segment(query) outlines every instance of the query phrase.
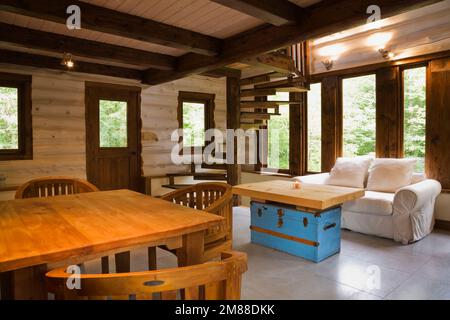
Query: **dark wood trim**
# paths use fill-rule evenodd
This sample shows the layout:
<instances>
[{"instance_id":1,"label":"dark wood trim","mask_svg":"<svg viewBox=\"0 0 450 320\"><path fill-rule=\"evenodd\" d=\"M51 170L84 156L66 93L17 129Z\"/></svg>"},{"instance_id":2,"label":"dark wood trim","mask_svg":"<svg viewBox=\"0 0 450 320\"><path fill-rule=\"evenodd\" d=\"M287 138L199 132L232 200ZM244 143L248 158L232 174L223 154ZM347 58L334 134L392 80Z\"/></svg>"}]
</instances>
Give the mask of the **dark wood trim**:
<instances>
[{"instance_id":1,"label":"dark wood trim","mask_svg":"<svg viewBox=\"0 0 450 320\"><path fill-rule=\"evenodd\" d=\"M264 176L268 176L284 178L290 178L288 179L295 177L294 175L286 173L274 172L269 172L264 170L254 170L244 169L243 167L242 172Z\"/></svg>"},{"instance_id":2,"label":"dark wood trim","mask_svg":"<svg viewBox=\"0 0 450 320\"><path fill-rule=\"evenodd\" d=\"M286 0L212 0L212 1L246 14L274 25L278 26L289 23L299 21L304 17L304 12L302 8Z\"/></svg>"},{"instance_id":3,"label":"dark wood trim","mask_svg":"<svg viewBox=\"0 0 450 320\"><path fill-rule=\"evenodd\" d=\"M319 247L319 243L317 242L312 241L289 235L274 231L266 229L251 225L250 228L253 231L270 235L276 237L296 242L315 247Z\"/></svg>"},{"instance_id":4,"label":"dark wood trim","mask_svg":"<svg viewBox=\"0 0 450 320\"><path fill-rule=\"evenodd\" d=\"M99 42L73 37L51 33L0 23L0 40L5 42L12 43L30 48L50 51L53 53L64 53L68 52L76 56L102 60L103 61L108 61L164 70L173 70L175 62L175 57L136 49Z\"/></svg>"},{"instance_id":5,"label":"dark wood trim","mask_svg":"<svg viewBox=\"0 0 450 320\"><path fill-rule=\"evenodd\" d=\"M185 50L202 55L217 55L219 51L221 40L213 37L159 22L128 14L83 2L74 0L42 0L38 1L32 0L23 0L19 1L11 0L4 0L0 2L0 9L15 13L45 20L49 20L57 23L66 24L67 15L66 10L71 5L76 5L81 8L82 18L82 28L147 42L155 43L161 45Z\"/></svg>"},{"instance_id":6,"label":"dark wood trim","mask_svg":"<svg viewBox=\"0 0 450 320\"><path fill-rule=\"evenodd\" d=\"M178 128L181 129L183 128L183 103L187 102L204 104L205 108L204 110L205 118L205 131L209 129L215 128L215 122L214 118L215 108L215 94L213 94L194 92L180 91L178 97L178 105L177 112ZM195 154L195 149L201 146L195 146L193 147L183 147L180 154ZM202 148L202 149L207 146L208 142L207 140ZM183 140L180 138L180 142Z\"/></svg>"},{"instance_id":7,"label":"dark wood trim","mask_svg":"<svg viewBox=\"0 0 450 320\"><path fill-rule=\"evenodd\" d=\"M435 219L435 228L438 229L449 231L450 231L450 221L442 220Z\"/></svg>"},{"instance_id":8,"label":"dark wood trim","mask_svg":"<svg viewBox=\"0 0 450 320\"><path fill-rule=\"evenodd\" d=\"M399 66L403 67L408 66L413 66L417 64L425 64L431 60L443 58L450 57L450 50L447 50L434 53L413 57L397 60L388 61L380 63L373 64L344 69L321 73L311 75L311 82L320 82L324 78L335 76L344 77L348 76L349 77L357 75L361 75L373 73L380 69Z\"/></svg>"},{"instance_id":9,"label":"dark wood trim","mask_svg":"<svg viewBox=\"0 0 450 320\"><path fill-rule=\"evenodd\" d=\"M322 1L317 4L305 9L306 18L297 23L280 26L266 26L257 28L253 31L233 36L223 40L222 51L218 57L204 57L190 53L177 58L177 68L174 72L167 71L147 70L144 82L153 85L171 81L193 74L201 73L222 67L250 57L256 56L264 52L269 52L311 39L342 31L366 23L368 16L366 12L368 6L372 5L374 1L368 0L355 1L351 0L340 0L338 1ZM380 0L376 2L383 10L383 18L385 18L432 4L441 0Z\"/></svg>"},{"instance_id":10,"label":"dark wood trim","mask_svg":"<svg viewBox=\"0 0 450 320\"><path fill-rule=\"evenodd\" d=\"M13 51L0 49L0 63L4 63L11 64L28 66L40 68L45 68L70 72L76 72L93 74L138 80L142 80L143 73L139 70L93 63L77 61L75 61L75 67L69 71L65 66L61 65L61 59L45 56Z\"/></svg>"},{"instance_id":11,"label":"dark wood trim","mask_svg":"<svg viewBox=\"0 0 450 320\"><path fill-rule=\"evenodd\" d=\"M32 98L31 93L32 77L27 75L4 73L0 73L0 86L18 88L18 150L0 150L0 161L15 160L29 160L33 159L33 146L32 113Z\"/></svg>"},{"instance_id":12,"label":"dark wood trim","mask_svg":"<svg viewBox=\"0 0 450 320\"><path fill-rule=\"evenodd\" d=\"M0 192L16 191L17 190L21 187L17 185L13 185L9 186L7 185L5 186L0 186Z\"/></svg>"}]
</instances>

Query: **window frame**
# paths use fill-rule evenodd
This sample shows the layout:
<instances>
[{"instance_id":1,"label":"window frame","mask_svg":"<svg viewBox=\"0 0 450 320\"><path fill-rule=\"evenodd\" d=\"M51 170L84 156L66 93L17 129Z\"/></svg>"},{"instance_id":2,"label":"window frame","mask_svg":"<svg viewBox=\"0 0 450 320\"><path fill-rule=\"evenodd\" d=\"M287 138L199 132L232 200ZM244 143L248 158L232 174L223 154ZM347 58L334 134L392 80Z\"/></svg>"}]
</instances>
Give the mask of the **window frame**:
<instances>
[{"instance_id":1,"label":"window frame","mask_svg":"<svg viewBox=\"0 0 450 320\"><path fill-rule=\"evenodd\" d=\"M339 98L338 96L339 119L339 135L338 139L340 143L339 148L339 156L342 157L344 153L344 102L343 81L347 79L362 77L371 75L375 76L375 99L377 92L377 70L369 70L371 71L356 72L343 75L338 77L339 82L338 92ZM378 124L375 116L375 155L377 151L376 145L377 141L377 128ZM375 112L377 112L377 100L375 100Z\"/></svg>"},{"instance_id":2,"label":"window frame","mask_svg":"<svg viewBox=\"0 0 450 320\"><path fill-rule=\"evenodd\" d=\"M309 108L308 101L308 96L306 97L305 106L305 124L306 128L305 147L305 154L306 152L305 159L306 162L305 167L305 174L310 175L323 173L322 166L322 140L323 134L322 136L323 130L322 108L322 102L323 86L321 81L314 81L316 82L311 82L310 85L317 84L321 85L320 86L321 92L321 103L320 107L321 117L321 151L320 158L321 168L319 172L317 172L309 171L309 129L308 106ZM310 91L309 90L306 94L308 95Z\"/></svg>"},{"instance_id":3,"label":"window frame","mask_svg":"<svg viewBox=\"0 0 450 320\"><path fill-rule=\"evenodd\" d=\"M204 93L183 91L179 91L178 100L178 112L177 110L178 128L183 130L183 103L197 103L204 104L205 124L205 131L209 129L215 128L214 114L215 110L215 94ZM200 148L200 146L196 146L186 147L182 145L180 152L180 154L194 154L196 149ZM202 152L207 145L208 145L208 141L205 141L205 145L202 148ZM184 138L180 137L179 143L183 143L183 139Z\"/></svg>"},{"instance_id":4,"label":"window frame","mask_svg":"<svg viewBox=\"0 0 450 320\"><path fill-rule=\"evenodd\" d=\"M289 120L289 144L288 148L289 150L288 165L287 169L276 168L272 168L268 166L269 151L269 146L270 142L268 138L270 129L269 124L270 119L265 126L260 126L260 129L267 129L267 152L265 164L261 163L259 171L262 173L273 174L277 174L277 173L285 175L291 175L292 171L291 154L291 146L293 142L291 140L292 123L292 119L291 115L292 111L291 104L286 105L278 105L278 109L282 106L287 106L289 114L288 116ZM288 100L291 100L290 96ZM258 145L259 147L259 140Z\"/></svg>"},{"instance_id":5,"label":"window frame","mask_svg":"<svg viewBox=\"0 0 450 320\"><path fill-rule=\"evenodd\" d=\"M0 161L19 160L28 160L33 159L33 149L32 126L32 116L31 111L32 107L31 90L32 77L28 75L24 75L5 73L0 73L0 87L6 87L17 88L18 92L18 149L14 149L8 150L4 149L0 150Z\"/></svg>"},{"instance_id":6,"label":"window frame","mask_svg":"<svg viewBox=\"0 0 450 320\"><path fill-rule=\"evenodd\" d=\"M420 62L402 65L399 69L400 77L400 82L399 86L400 90L399 116L399 121L398 126L400 131L399 140L399 150L398 150L400 158L405 158L405 146L404 148L405 130L404 126L405 124L405 98L404 75L404 71L417 68L425 67L426 73L425 71L426 76L425 83L426 83L425 94L426 108L430 107L428 102L429 95L429 91L428 93L430 74L429 61L424 62ZM426 115L425 118L425 154L424 159L426 163L427 149L427 141L426 136L428 131L427 129L428 123ZM426 168L423 169L426 171Z\"/></svg>"}]
</instances>

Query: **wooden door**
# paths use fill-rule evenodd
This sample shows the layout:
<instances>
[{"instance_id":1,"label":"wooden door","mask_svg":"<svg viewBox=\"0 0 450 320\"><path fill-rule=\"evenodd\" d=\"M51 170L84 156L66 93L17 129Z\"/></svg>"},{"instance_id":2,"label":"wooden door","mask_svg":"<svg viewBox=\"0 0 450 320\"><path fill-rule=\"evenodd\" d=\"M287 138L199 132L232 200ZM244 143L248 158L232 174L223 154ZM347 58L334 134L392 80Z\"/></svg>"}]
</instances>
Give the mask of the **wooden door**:
<instances>
[{"instance_id":1,"label":"wooden door","mask_svg":"<svg viewBox=\"0 0 450 320\"><path fill-rule=\"evenodd\" d=\"M86 83L86 128L87 176L88 180L102 190L127 189L139 191L141 176L141 157L140 134L141 127L140 112L140 88L119 86L91 83Z\"/></svg>"}]
</instances>

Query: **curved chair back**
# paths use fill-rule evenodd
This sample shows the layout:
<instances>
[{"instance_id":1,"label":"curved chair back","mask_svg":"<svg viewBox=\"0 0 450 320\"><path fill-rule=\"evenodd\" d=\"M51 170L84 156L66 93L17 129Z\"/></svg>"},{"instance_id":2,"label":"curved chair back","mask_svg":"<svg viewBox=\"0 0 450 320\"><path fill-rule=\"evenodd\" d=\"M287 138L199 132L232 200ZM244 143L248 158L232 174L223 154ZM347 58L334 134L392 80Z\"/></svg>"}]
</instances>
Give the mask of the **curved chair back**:
<instances>
[{"instance_id":1,"label":"curved chair back","mask_svg":"<svg viewBox=\"0 0 450 320\"><path fill-rule=\"evenodd\" d=\"M49 197L61 195L67 195L88 192L95 192L100 190L96 186L87 181L81 179L59 176L53 177L46 177L34 179L27 182L20 187L15 194L15 198L19 199L41 197Z\"/></svg>"},{"instance_id":2,"label":"curved chair back","mask_svg":"<svg viewBox=\"0 0 450 320\"><path fill-rule=\"evenodd\" d=\"M227 249L231 249L232 229L232 201L233 197L232 192L232 187L225 183L200 183L195 185L172 192L161 197L161 199L185 206L219 215L225 218L225 223L219 226L206 230L205 239L206 252L209 245L228 242L227 247L221 247L222 251Z\"/></svg>"},{"instance_id":3,"label":"curved chair back","mask_svg":"<svg viewBox=\"0 0 450 320\"><path fill-rule=\"evenodd\" d=\"M193 266L152 271L114 274L90 274L80 275L80 289L68 289L67 284L69 278L73 277L73 273L66 273L66 267L47 272L46 278L48 291L55 294L55 298L59 300L94 299L104 300L108 299L127 300L134 297L138 300L151 300L156 297L165 300L175 300L179 299L192 300L235 300L240 299L241 283L242 274L247 271L247 257L245 253L235 252L223 252L222 260Z\"/></svg>"}]
</instances>

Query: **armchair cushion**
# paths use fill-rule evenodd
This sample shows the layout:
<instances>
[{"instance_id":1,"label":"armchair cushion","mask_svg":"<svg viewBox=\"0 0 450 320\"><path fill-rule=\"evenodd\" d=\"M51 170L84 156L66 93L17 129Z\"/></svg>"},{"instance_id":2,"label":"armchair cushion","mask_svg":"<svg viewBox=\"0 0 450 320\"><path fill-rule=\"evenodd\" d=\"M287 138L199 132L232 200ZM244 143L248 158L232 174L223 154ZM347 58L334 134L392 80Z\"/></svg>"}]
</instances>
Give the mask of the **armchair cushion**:
<instances>
[{"instance_id":1,"label":"armchair cushion","mask_svg":"<svg viewBox=\"0 0 450 320\"><path fill-rule=\"evenodd\" d=\"M386 216L391 216L393 212L393 205L394 193L384 193L378 192L366 191L365 195L363 198L348 202L344 203L343 208L345 210L367 214Z\"/></svg>"},{"instance_id":2,"label":"armchair cushion","mask_svg":"<svg viewBox=\"0 0 450 320\"><path fill-rule=\"evenodd\" d=\"M395 193L398 189L411 184L412 180L413 172L416 161L415 159L375 159L372 166L369 171L369 175L367 187L367 190L381 192Z\"/></svg>"},{"instance_id":3,"label":"armchair cushion","mask_svg":"<svg viewBox=\"0 0 450 320\"><path fill-rule=\"evenodd\" d=\"M328 185L332 185L345 187L358 188L365 188L365 180L368 173L368 170L372 161L371 157L356 157L354 158L338 158L335 164L330 173L329 178L327 182Z\"/></svg>"},{"instance_id":4,"label":"armchair cushion","mask_svg":"<svg viewBox=\"0 0 450 320\"><path fill-rule=\"evenodd\" d=\"M302 183L310 184L314 184L325 185L329 177L329 173L322 173L318 174L313 174L311 175L294 177L293 180L299 181Z\"/></svg>"}]
</instances>

